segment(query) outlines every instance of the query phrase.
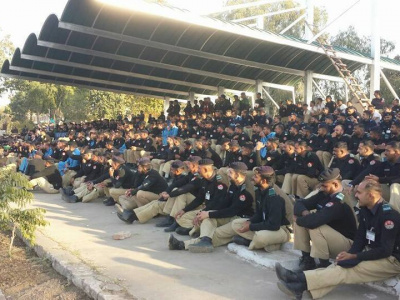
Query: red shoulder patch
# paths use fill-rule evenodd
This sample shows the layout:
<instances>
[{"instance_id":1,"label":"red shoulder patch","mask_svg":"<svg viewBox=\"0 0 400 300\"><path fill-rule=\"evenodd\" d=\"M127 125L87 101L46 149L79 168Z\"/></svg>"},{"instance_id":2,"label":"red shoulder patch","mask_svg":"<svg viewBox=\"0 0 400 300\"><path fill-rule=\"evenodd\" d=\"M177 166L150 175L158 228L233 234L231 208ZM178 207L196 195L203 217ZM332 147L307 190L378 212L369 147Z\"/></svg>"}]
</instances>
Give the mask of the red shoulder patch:
<instances>
[{"instance_id":1,"label":"red shoulder patch","mask_svg":"<svg viewBox=\"0 0 400 300\"><path fill-rule=\"evenodd\" d=\"M333 202L329 202L324 206L329 207L331 207L335 204Z\"/></svg>"},{"instance_id":2,"label":"red shoulder patch","mask_svg":"<svg viewBox=\"0 0 400 300\"><path fill-rule=\"evenodd\" d=\"M354 160L352 159L351 159L347 162L350 164L354 164Z\"/></svg>"},{"instance_id":3,"label":"red shoulder patch","mask_svg":"<svg viewBox=\"0 0 400 300\"><path fill-rule=\"evenodd\" d=\"M216 187L220 190L224 189L223 188L223 185L221 184L220 184Z\"/></svg>"},{"instance_id":4,"label":"red shoulder patch","mask_svg":"<svg viewBox=\"0 0 400 300\"><path fill-rule=\"evenodd\" d=\"M246 199L245 195L240 195L239 200L241 201L245 201Z\"/></svg>"},{"instance_id":5,"label":"red shoulder patch","mask_svg":"<svg viewBox=\"0 0 400 300\"><path fill-rule=\"evenodd\" d=\"M374 160L373 159L370 163L370 165L375 165L376 161Z\"/></svg>"},{"instance_id":6,"label":"red shoulder patch","mask_svg":"<svg viewBox=\"0 0 400 300\"><path fill-rule=\"evenodd\" d=\"M394 228L394 222L390 220L386 220L388 221L385 221L384 225L386 229L390 230Z\"/></svg>"}]
</instances>

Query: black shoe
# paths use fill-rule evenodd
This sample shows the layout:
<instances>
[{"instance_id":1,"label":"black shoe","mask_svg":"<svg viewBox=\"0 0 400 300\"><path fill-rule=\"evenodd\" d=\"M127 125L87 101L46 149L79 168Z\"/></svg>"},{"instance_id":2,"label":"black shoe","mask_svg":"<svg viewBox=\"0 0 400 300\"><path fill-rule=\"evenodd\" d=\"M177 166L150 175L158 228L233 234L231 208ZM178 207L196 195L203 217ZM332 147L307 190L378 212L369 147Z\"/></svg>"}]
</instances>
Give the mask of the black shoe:
<instances>
[{"instance_id":1,"label":"black shoe","mask_svg":"<svg viewBox=\"0 0 400 300\"><path fill-rule=\"evenodd\" d=\"M169 238L168 243L169 250L185 250L185 246L183 241L180 241L173 236L173 234L170 234Z\"/></svg>"},{"instance_id":2,"label":"black shoe","mask_svg":"<svg viewBox=\"0 0 400 300\"><path fill-rule=\"evenodd\" d=\"M314 258L313 258L309 256L302 256L300 259L299 268L301 271L312 270L316 269L317 268L316 265Z\"/></svg>"},{"instance_id":3,"label":"black shoe","mask_svg":"<svg viewBox=\"0 0 400 300\"><path fill-rule=\"evenodd\" d=\"M177 234L182 235L189 235L189 233L191 230L191 228L186 228L179 226L175 231Z\"/></svg>"},{"instance_id":4,"label":"black shoe","mask_svg":"<svg viewBox=\"0 0 400 300\"><path fill-rule=\"evenodd\" d=\"M174 223L175 219L173 217L169 216L168 216L165 218L160 222L156 224L156 227L168 227L172 225Z\"/></svg>"},{"instance_id":5,"label":"black shoe","mask_svg":"<svg viewBox=\"0 0 400 300\"><path fill-rule=\"evenodd\" d=\"M83 201L76 196L77 195L71 195L73 196L68 196L67 198L67 202L72 203L76 203L81 202Z\"/></svg>"},{"instance_id":6,"label":"black shoe","mask_svg":"<svg viewBox=\"0 0 400 300\"><path fill-rule=\"evenodd\" d=\"M62 198L65 202L66 200L66 196L68 196L66 193L66 192L65 188L60 188L59 190Z\"/></svg>"},{"instance_id":7,"label":"black shoe","mask_svg":"<svg viewBox=\"0 0 400 300\"><path fill-rule=\"evenodd\" d=\"M164 229L164 232L175 232L175 231L179 226L179 225L175 220L170 226Z\"/></svg>"},{"instance_id":8,"label":"black shoe","mask_svg":"<svg viewBox=\"0 0 400 300\"><path fill-rule=\"evenodd\" d=\"M190 252L195 253L209 253L213 252L214 248L212 244L212 242L211 238L207 237L202 237L200 241L194 244L189 245L188 248Z\"/></svg>"},{"instance_id":9,"label":"black shoe","mask_svg":"<svg viewBox=\"0 0 400 300\"><path fill-rule=\"evenodd\" d=\"M238 245L243 245L247 247L250 245L251 241L238 235L235 235L232 240L232 242Z\"/></svg>"},{"instance_id":10,"label":"black shoe","mask_svg":"<svg viewBox=\"0 0 400 300\"><path fill-rule=\"evenodd\" d=\"M131 224L136 220L137 220L136 214L131 210L124 210L122 214L118 212L117 214L118 218L119 218L123 221L129 224Z\"/></svg>"},{"instance_id":11,"label":"black shoe","mask_svg":"<svg viewBox=\"0 0 400 300\"><path fill-rule=\"evenodd\" d=\"M64 189L64 191L66 195L71 196L75 194L75 193L72 187L68 187Z\"/></svg>"},{"instance_id":12,"label":"black shoe","mask_svg":"<svg viewBox=\"0 0 400 300\"><path fill-rule=\"evenodd\" d=\"M284 293L293 299L301 300L302 298L303 293L306 289L306 284L301 282L290 283L282 281L279 281L277 284L279 289Z\"/></svg>"},{"instance_id":13,"label":"black shoe","mask_svg":"<svg viewBox=\"0 0 400 300\"><path fill-rule=\"evenodd\" d=\"M112 206L116 204L114 203L116 203L112 197L111 197L107 198L107 199L103 201L103 204L106 206Z\"/></svg>"},{"instance_id":14,"label":"black shoe","mask_svg":"<svg viewBox=\"0 0 400 300\"><path fill-rule=\"evenodd\" d=\"M299 273L297 273L288 269L284 268L278 261L275 265L275 268L276 274L279 280L286 282L293 283L291 282L296 282L300 281L299 277Z\"/></svg>"}]
</instances>

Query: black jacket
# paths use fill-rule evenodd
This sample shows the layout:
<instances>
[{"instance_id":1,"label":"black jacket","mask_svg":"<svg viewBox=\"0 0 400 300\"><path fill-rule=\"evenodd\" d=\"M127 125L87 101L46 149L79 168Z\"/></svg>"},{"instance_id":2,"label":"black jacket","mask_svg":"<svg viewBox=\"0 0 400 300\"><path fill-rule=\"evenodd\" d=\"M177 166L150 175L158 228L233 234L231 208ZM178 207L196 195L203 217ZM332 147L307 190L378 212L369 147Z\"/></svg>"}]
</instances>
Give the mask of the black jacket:
<instances>
[{"instance_id":1,"label":"black jacket","mask_svg":"<svg viewBox=\"0 0 400 300\"><path fill-rule=\"evenodd\" d=\"M209 212L209 218L230 218L235 216L246 217L252 216L254 212L252 206L253 202L253 198L250 193L246 189L246 185L244 184L237 186L232 183L229 188L227 194L221 201L221 209Z\"/></svg>"},{"instance_id":2,"label":"black jacket","mask_svg":"<svg viewBox=\"0 0 400 300\"><path fill-rule=\"evenodd\" d=\"M283 198L276 194L275 190L273 188L269 188L264 190L257 189L255 193L256 201L256 212L250 220L250 230L255 231L266 230L275 231L279 230L281 226L286 225L290 225L289 221L286 218L285 202Z\"/></svg>"},{"instance_id":3,"label":"black jacket","mask_svg":"<svg viewBox=\"0 0 400 300\"><path fill-rule=\"evenodd\" d=\"M297 217L296 224L309 229L314 229L324 225L328 225L340 233L347 238L353 239L357 228L356 225L356 221L352 209L343 201L344 195L341 193L337 193L332 195L328 195L320 191L319 193L307 199L303 199L297 200L294 206L294 213ZM305 216L302 216L302 212L306 210L310 211L316 209L316 213L311 213Z\"/></svg>"},{"instance_id":4,"label":"black jacket","mask_svg":"<svg viewBox=\"0 0 400 300\"><path fill-rule=\"evenodd\" d=\"M133 187L135 188L134 189L131 194L134 195L140 190L145 191L149 191L156 194L159 194L167 190L168 186L166 182L162 176L155 170L150 170L148 173L144 174L139 174L136 178Z\"/></svg>"},{"instance_id":5,"label":"black jacket","mask_svg":"<svg viewBox=\"0 0 400 300\"><path fill-rule=\"evenodd\" d=\"M344 157L340 159L335 157L332 162L331 166L329 167L334 168L339 168L343 180L353 180L358 174L360 170L360 165L359 161L349 154Z\"/></svg>"},{"instance_id":6,"label":"black jacket","mask_svg":"<svg viewBox=\"0 0 400 300\"><path fill-rule=\"evenodd\" d=\"M384 201L381 201L376 204L374 208L370 211L367 207L362 207L359 212L359 226L351 248L348 253L357 254L357 259L362 261L371 260L376 260L393 256L400 261L400 214L392 208L389 204ZM373 232L374 240L367 239L367 230ZM369 250L363 251L368 246Z\"/></svg>"},{"instance_id":7,"label":"black jacket","mask_svg":"<svg viewBox=\"0 0 400 300\"><path fill-rule=\"evenodd\" d=\"M32 179L43 177L45 177L48 182L53 185L54 189L58 189L57 190L62 187L62 178L60 173L55 165L53 165L41 171L34 174L33 173Z\"/></svg>"}]
</instances>

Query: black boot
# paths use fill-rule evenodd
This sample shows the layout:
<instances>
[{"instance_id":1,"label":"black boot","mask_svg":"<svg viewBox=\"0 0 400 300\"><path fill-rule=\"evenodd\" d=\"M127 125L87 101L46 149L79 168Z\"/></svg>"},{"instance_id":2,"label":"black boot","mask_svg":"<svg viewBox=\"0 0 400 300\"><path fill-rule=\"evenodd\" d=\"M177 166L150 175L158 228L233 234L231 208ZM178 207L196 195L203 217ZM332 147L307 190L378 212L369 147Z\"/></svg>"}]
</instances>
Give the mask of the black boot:
<instances>
[{"instance_id":1,"label":"black boot","mask_svg":"<svg viewBox=\"0 0 400 300\"><path fill-rule=\"evenodd\" d=\"M69 196L73 195L75 194L73 188L74 187L68 187L64 189L65 194Z\"/></svg>"},{"instance_id":2,"label":"black boot","mask_svg":"<svg viewBox=\"0 0 400 300\"><path fill-rule=\"evenodd\" d=\"M313 258L309 256L305 256L303 255L300 259L299 268L301 271L312 270L316 269L316 264L314 258Z\"/></svg>"},{"instance_id":3,"label":"black boot","mask_svg":"<svg viewBox=\"0 0 400 300\"><path fill-rule=\"evenodd\" d=\"M122 214L118 212L117 214L118 218L119 218L123 221L129 224L131 224L136 220L138 220L136 215L133 210L124 210Z\"/></svg>"},{"instance_id":4,"label":"black boot","mask_svg":"<svg viewBox=\"0 0 400 300\"><path fill-rule=\"evenodd\" d=\"M66 197L65 201L69 203L75 203L83 201L76 196L77 195L73 195L71 196L66 196Z\"/></svg>"},{"instance_id":5,"label":"black boot","mask_svg":"<svg viewBox=\"0 0 400 300\"><path fill-rule=\"evenodd\" d=\"M275 264L275 268L276 274L279 280L286 282L295 282L299 281L299 274L303 272L295 272L285 268L278 262Z\"/></svg>"},{"instance_id":6,"label":"black boot","mask_svg":"<svg viewBox=\"0 0 400 300\"><path fill-rule=\"evenodd\" d=\"M277 284L279 289L284 293L292 298L293 298L297 300L301 300L304 291L307 290L307 286L306 282L299 281L295 282L285 282L280 280Z\"/></svg>"},{"instance_id":7,"label":"black boot","mask_svg":"<svg viewBox=\"0 0 400 300\"><path fill-rule=\"evenodd\" d=\"M331 263L330 263L329 259L319 259L319 265L318 263L317 268L325 268L329 267Z\"/></svg>"},{"instance_id":8,"label":"black boot","mask_svg":"<svg viewBox=\"0 0 400 300\"><path fill-rule=\"evenodd\" d=\"M211 238L207 237L202 237L199 242L195 243L188 246L189 251L193 253L209 253L213 252L214 248L212 244L212 242Z\"/></svg>"},{"instance_id":9,"label":"black boot","mask_svg":"<svg viewBox=\"0 0 400 300\"><path fill-rule=\"evenodd\" d=\"M165 218L160 222L156 224L156 227L168 227L172 225L174 223L175 219L173 217L169 216L168 216Z\"/></svg>"},{"instance_id":10,"label":"black boot","mask_svg":"<svg viewBox=\"0 0 400 300\"><path fill-rule=\"evenodd\" d=\"M189 233L191 230L191 228L186 228L179 226L175 231L177 234L182 235L189 235Z\"/></svg>"},{"instance_id":11,"label":"black boot","mask_svg":"<svg viewBox=\"0 0 400 300\"><path fill-rule=\"evenodd\" d=\"M169 250L185 250L185 246L183 241L180 241L173 236L173 234L170 234L169 238L168 243Z\"/></svg>"},{"instance_id":12,"label":"black boot","mask_svg":"<svg viewBox=\"0 0 400 300\"><path fill-rule=\"evenodd\" d=\"M168 227L164 229L164 232L175 232L175 231L179 226L179 225L174 219L174 222Z\"/></svg>"},{"instance_id":13,"label":"black boot","mask_svg":"<svg viewBox=\"0 0 400 300\"><path fill-rule=\"evenodd\" d=\"M107 198L107 199L103 201L103 204L106 206L112 206L116 204L114 203L116 203L112 197L111 197Z\"/></svg>"},{"instance_id":14,"label":"black boot","mask_svg":"<svg viewBox=\"0 0 400 300\"><path fill-rule=\"evenodd\" d=\"M233 237L232 242L238 245L243 245L247 247L250 245L251 241L238 235L237 235Z\"/></svg>"}]
</instances>

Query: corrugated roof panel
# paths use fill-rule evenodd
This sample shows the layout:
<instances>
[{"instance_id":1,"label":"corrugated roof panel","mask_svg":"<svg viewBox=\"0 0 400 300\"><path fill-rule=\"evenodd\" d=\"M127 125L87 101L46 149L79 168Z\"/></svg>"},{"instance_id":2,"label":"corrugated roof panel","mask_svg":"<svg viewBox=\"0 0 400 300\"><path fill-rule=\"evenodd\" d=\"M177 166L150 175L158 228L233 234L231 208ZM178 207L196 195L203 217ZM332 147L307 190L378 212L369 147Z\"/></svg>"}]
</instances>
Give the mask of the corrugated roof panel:
<instances>
[{"instance_id":1,"label":"corrugated roof panel","mask_svg":"<svg viewBox=\"0 0 400 300\"><path fill-rule=\"evenodd\" d=\"M209 38L200 51L207 52L222 55L226 50L237 38L238 37L233 35L221 32L216 32Z\"/></svg>"},{"instance_id":2,"label":"corrugated roof panel","mask_svg":"<svg viewBox=\"0 0 400 300\"><path fill-rule=\"evenodd\" d=\"M115 70L118 70L130 72L133 66L133 64L124 62L117 60L115 60L111 68Z\"/></svg>"},{"instance_id":3,"label":"corrugated roof panel","mask_svg":"<svg viewBox=\"0 0 400 300\"><path fill-rule=\"evenodd\" d=\"M71 62L74 62L83 64L90 65L91 62L93 57L91 55L87 55L78 53L73 53L70 59Z\"/></svg>"},{"instance_id":4,"label":"corrugated roof panel","mask_svg":"<svg viewBox=\"0 0 400 300\"><path fill-rule=\"evenodd\" d=\"M153 41L170 44L176 44L176 43L180 37L184 32L186 28L186 27L179 23L163 22L166 19L162 19L160 24L154 32L151 38L152 42Z\"/></svg>"},{"instance_id":5,"label":"corrugated roof panel","mask_svg":"<svg viewBox=\"0 0 400 300\"><path fill-rule=\"evenodd\" d=\"M80 1L69 0L64 10L61 18L66 22L74 23L85 26L91 26L97 15L100 9L103 5L96 1L88 1L84 0Z\"/></svg>"},{"instance_id":6,"label":"corrugated roof panel","mask_svg":"<svg viewBox=\"0 0 400 300\"><path fill-rule=\"evenodd\" d=\"M132 14L129 10L122 10L117 8L109 7L107 9L103 9L96 18L95 22L92 27L97 29L122 33L123 29L130 18Z\"/></svg>"},{"instance_id":7,"label":"corrugated roof panel","mask_svg":"<svg viewBox=\"0 0 400 300\"><path fill-rule=\"evenodd\" d=\"M189 56L189 55L180 54L173 52L167 52L165 56L163 58L161 62L167 64L169 64L179 66L183 64L185 60L187 60Z\"/></svg>"},{"instance_id":8,"label":"corrugated roof panel","mask_svg":"<svg viewBox=\"0 0 400 300\"><path fill-rule=\"evenodd\" d=\"M199 26L191 25L193 26L188 27L184 34L182 36L178 43L176 45L181 47L193 49L198 50L200 50L203 45L207 40L215 31L215 30L206 29Z\"/></svg>"},{"instance_id":9,"label":"corrugated roof panel","mask_svg":"<svg viewBox=\"0 0 400 300\"><path fill-rule=\"evenodd\" d=\"M124 42L123 42L118 50L116 54L119 55L136 58L138 58L145 48L146 47L130 43Z\"/></svg>"},{"instance_id":10,"label":"corrugated roof panel","mask_svg":"<svg viewBox=\"0 0 400 300\"><path fill-rule=\"evenodd\" d=\"M168 51L154 48L147 47L149 48L145 48L145 49L141 54L139 58L143 60L146 60L158 62L164 57L167 52Z\"/></svg>"},{"instance_id":11,"label":"corrugated roof panel","mask_svg":"<svg viewBox=\"0 0 400 300\"><path fill-rule=\"evenodd\" d=\"M73 31L69 36L68 42L67 45L88 49L91 49L97 37L89 34L87 34ZM66 38L65 40L60 43L64 44L66 42ZM54 40L50 40L48 41L52 41Z\"/></svg>"},{"instance_id":12,"label":"corrugated roof panel","mask_svg":"<svg viewBox=\"0 0 400 300\"><path fill-rule=\"evenodd\" d=\"M50 48L49 49L47 53L47 57L53 59L68 60L71 54L71 52L67 51Z\"/></svg>"},{"instance_id":13,"label":"corrugated roof panel","mask_svg":"<svg viewBox=\"0 0 400 300\"><path fill-rule=\"evenodd\" d=\"M71 75L73 73L73 69L72 67L57 65L53 65L53 72L63 74Z\"/></svg>"},{"instance_id":14,"label":"corrugated roof panel","mask_svg":"<svg viewBox=\"0 0 400 300\"><path fill-rule=\"evenodd\" d=\"M146 16L142 14L136 13L132 13L132 17L125 29L124 33L125 35L137 37L145 39L149 39L160 22L160 17L150 15Z\"/></svg>"},{"instance_id":15,"label":"corrugated roof panel","mask_svg":"<svg viewBox=\"0 0 400 300\"><path fill-rule=\"evenodd\" d=\"M111 59L107 59L98 57L94 57L92 61L91 65L100 67L109 68L111 67L114 61Z\"/></svg>"},{"instance_id":16,"label":"corrugated roof panel","mask_svg":"<svg viewBox=\"0 0 400 300\"><path fill-rule=\"evenodd\" d=\"M201 70L203 67L208 61L207 59L198 57L190 56L184 63L182 66L185 67L189 67Z\"/></svg>"},{"instance_id":17,"label":"corrugated roof panel","mask_svg":"<svg viewBox=\"0 0 400 300\"><path fill-rule=\"evenodd\" d=\"M92 47L92 51L93 50L114 54L116 53L118 48L121 43L121 42L116 40L102 37L98 37Z\"/></svg>"},{"instance_id":18,"label":"corrugated roof panel","mask_svg":"<svg viewBox=\"0 0 400 300\"><path fill-rule=\"evenodd\" d=\"M80 77L85 77L90 78L92 74L92 71L86 69L76 68L73 71L72 75Z\"/></svg>"}]
</instances>

